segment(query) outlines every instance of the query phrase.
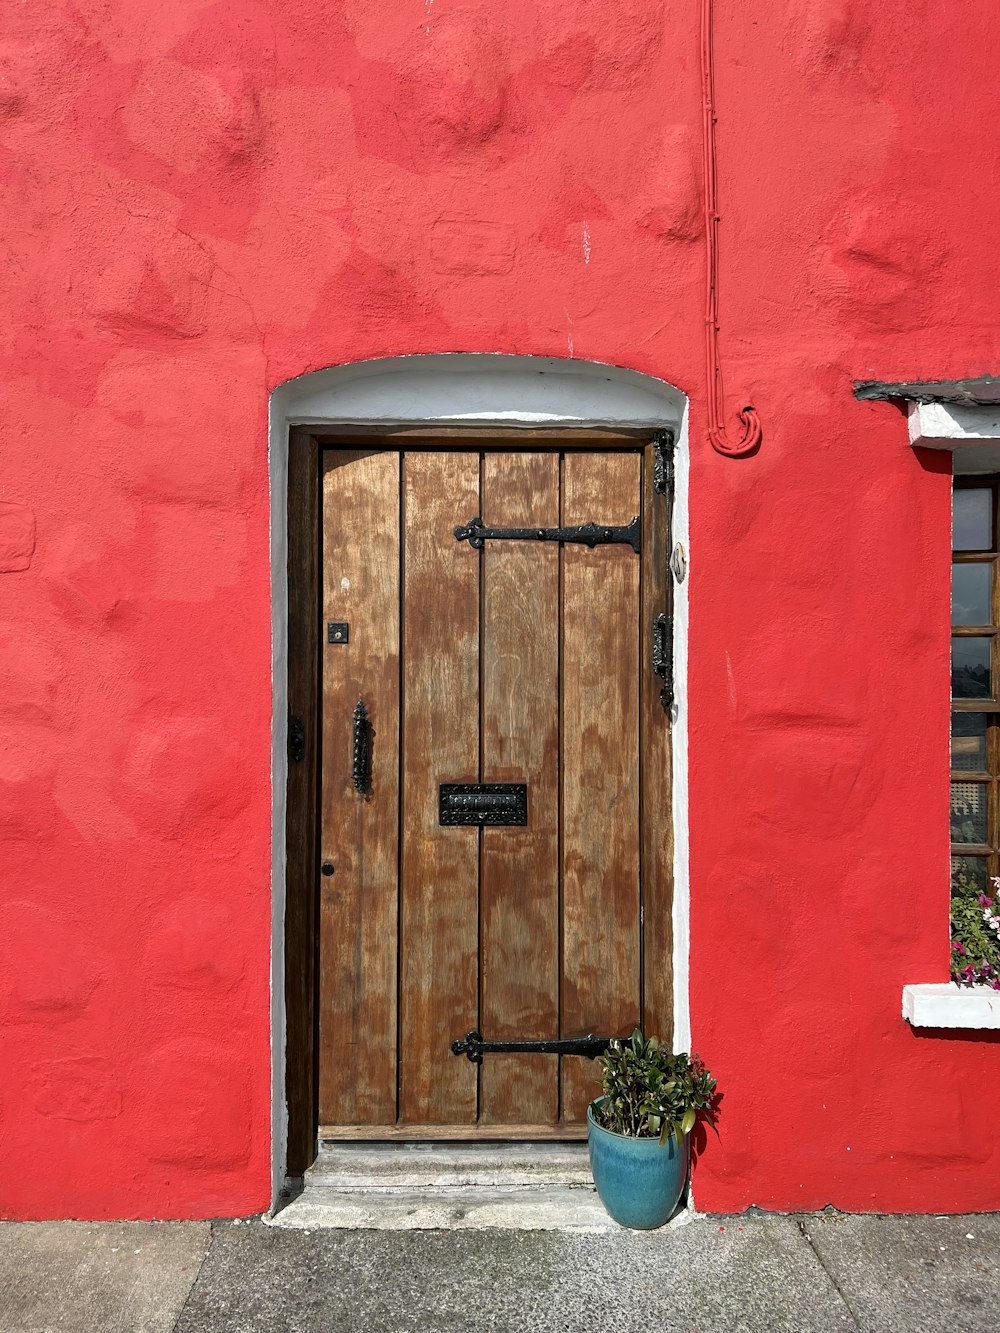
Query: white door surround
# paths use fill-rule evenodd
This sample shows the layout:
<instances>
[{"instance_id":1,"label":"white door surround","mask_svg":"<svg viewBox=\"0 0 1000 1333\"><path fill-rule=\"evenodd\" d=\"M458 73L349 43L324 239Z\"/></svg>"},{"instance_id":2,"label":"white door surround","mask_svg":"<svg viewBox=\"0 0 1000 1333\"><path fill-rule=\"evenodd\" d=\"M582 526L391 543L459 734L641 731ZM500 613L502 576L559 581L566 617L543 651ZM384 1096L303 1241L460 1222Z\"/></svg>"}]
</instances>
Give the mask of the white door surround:
<instances>
[{"instance_id":1,"label":"white door surround","mask_svg":"<svg viewBox=\"0 0 1000 1333\"><path fill-rule=\"evenodd\" d=\"M537 427L673 428L676 434L673 542L683 545L689 560L687 397L668 383L638 372L594 362L525 356L453 353L376 359L317 371L284 383L271 394L269 409L270 536L272 615L272 936L271 961L272 1139L272 1208L284 1184L287 1131L284 992L285 832L287 761L287 474L289 427L485 425ZM686 681L689 574L674 590L674 672L679 687L673 728L674 926L674 1000L676 1049L688 1049L690 1038L688 995L688 862Z\"/></svg>"}]
</instances>

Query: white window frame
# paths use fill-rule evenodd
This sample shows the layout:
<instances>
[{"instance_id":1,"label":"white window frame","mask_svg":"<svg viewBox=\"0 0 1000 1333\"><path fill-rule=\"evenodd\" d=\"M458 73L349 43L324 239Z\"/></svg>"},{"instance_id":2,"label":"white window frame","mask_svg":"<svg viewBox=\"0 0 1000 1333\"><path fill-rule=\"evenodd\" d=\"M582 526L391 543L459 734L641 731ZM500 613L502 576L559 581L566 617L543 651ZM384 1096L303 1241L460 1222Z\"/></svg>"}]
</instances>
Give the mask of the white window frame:
<instances>
[{"instance_id":1,"label":"white window frame","mask_svg":"<svg viewBox=\"0 0 1000 1333\"><path fill-rule=\"evenodd\" d=\"M910 402L908 418L910 442L914 447L948 450L953 456L953 476L1000 473L1000 405L962 405L933 402ZM987 986L960 986L954 982L906 984L902 992L902 1017L915 1028L1000 1030L1000 993Z\"/></svg>"}]
</instances>

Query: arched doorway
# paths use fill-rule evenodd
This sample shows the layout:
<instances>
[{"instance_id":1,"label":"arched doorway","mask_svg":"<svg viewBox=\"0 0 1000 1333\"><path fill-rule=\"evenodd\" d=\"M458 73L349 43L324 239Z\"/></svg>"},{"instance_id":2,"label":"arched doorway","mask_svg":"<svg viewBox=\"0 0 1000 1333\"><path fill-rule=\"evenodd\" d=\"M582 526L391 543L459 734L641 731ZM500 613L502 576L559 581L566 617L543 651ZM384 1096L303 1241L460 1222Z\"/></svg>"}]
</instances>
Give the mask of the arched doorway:
<instances>
[{"instance_id":1,"label":"arched doorway","mask_svg":"<svg viewBox=\"0 0 1000 1333\"><path fill-rule=\"evenodd\" d=\"M684 1042L686 1017L675 959L686 952L686 918L676 899L678 798L680 706L662 707L664 661L683 651L683 610L667 571L668 540L684 539L683 395L660 381L613 367L524 357L456 356L397 358L318 372L281 387L272 398L273 501L289 520L275 535L275 566L287 569L287 612L276 595L275 788L288 792L284 811L276 801L276 865L288 864L282 977L287 1041L288 1169L294 1174L309 1162L317 1138L528 1138L581 1136L590 1087L577 1054L490 1048L614 1035L638 1023ZM666 452L680 442L681 487L667 496L661 475ZM477 1063L451 1052L473 1030L487 1043ZM678 636L665 654L662 617L672 600ZM653 674L653 626L659 621L659 676Z\"/></svg>"}]
</instances>

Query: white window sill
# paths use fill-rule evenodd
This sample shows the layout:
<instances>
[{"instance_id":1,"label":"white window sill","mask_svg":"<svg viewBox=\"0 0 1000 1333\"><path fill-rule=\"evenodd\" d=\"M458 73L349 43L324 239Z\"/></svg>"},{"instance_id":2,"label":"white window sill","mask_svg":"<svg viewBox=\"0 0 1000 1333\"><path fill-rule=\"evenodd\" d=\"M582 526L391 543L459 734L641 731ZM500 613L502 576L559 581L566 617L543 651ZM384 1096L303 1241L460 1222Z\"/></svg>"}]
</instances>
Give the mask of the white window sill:
<instances>
[{"instance_id":1,"label":"white window sill","mask_svg":"<svg viewBox=\"0 0 1000 1333\"><path fill-rule=\"evenodd\" d=\"M902 996L902 1016L915 1027L994 1030L1000 1028L1000 992L985 986L961 987L953 983L904 985Z\"/></svg>"}]
</instances>

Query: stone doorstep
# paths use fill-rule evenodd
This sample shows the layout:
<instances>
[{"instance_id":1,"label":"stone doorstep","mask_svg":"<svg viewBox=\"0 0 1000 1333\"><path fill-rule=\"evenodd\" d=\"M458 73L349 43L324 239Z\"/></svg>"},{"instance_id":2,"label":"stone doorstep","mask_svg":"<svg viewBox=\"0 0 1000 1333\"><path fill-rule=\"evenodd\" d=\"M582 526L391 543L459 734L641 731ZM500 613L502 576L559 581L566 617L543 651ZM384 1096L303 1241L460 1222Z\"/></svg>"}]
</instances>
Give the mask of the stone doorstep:
<instances>
[{"instance_id":1,"label":"stone doorstep","mask_svg":"<svg viewBox=\"0 0 1000 1333\"><path fill-rule=\"evenodd\" d=\"M526 1186L594 1188L586 1143L483 1143L401 1143L397 1144L347 1143L323 1143L314 1165L306 1172L305 1189L315 1186L350 1191L438 1189L460 1187L507 1189Z\"/></svg>"},{"instance_id":2,"label":"stone doorstep","mask_svg":"<svg viewBox=\"0 0 1000 1333\"><path fill-rule=\"evenodd\" d=\"M602 1207L593 1186L586 1144L368 1144L324 1144L315 1164L307 1172L301 1193L267 1221L273 1227L303 1230L330 1228L390 1230L438 1230L483 1229L540 1230L596 1234L621 1230ZM683 1209L668 1226L678 1226L689 1219Z\"/></svg>"},{"instance_id":3,"label":"stone doorstep","mask_svg":"<svg viewBox=\"0 0 1000 1333\"><path fill-rule=\"evenodd\" d=\"M348 1192L307 1187L302 1194L269 1221L271 1226L302 1230L329 1228L387 1230L455 1230L464 1229L545 1230L596 1234L619 1230L598 1201L595 1190L576 1187L527 1187L503 1190L488 1186L471 1189L447 1188L417 1191Z\"/></svg>"}]
</instances>

